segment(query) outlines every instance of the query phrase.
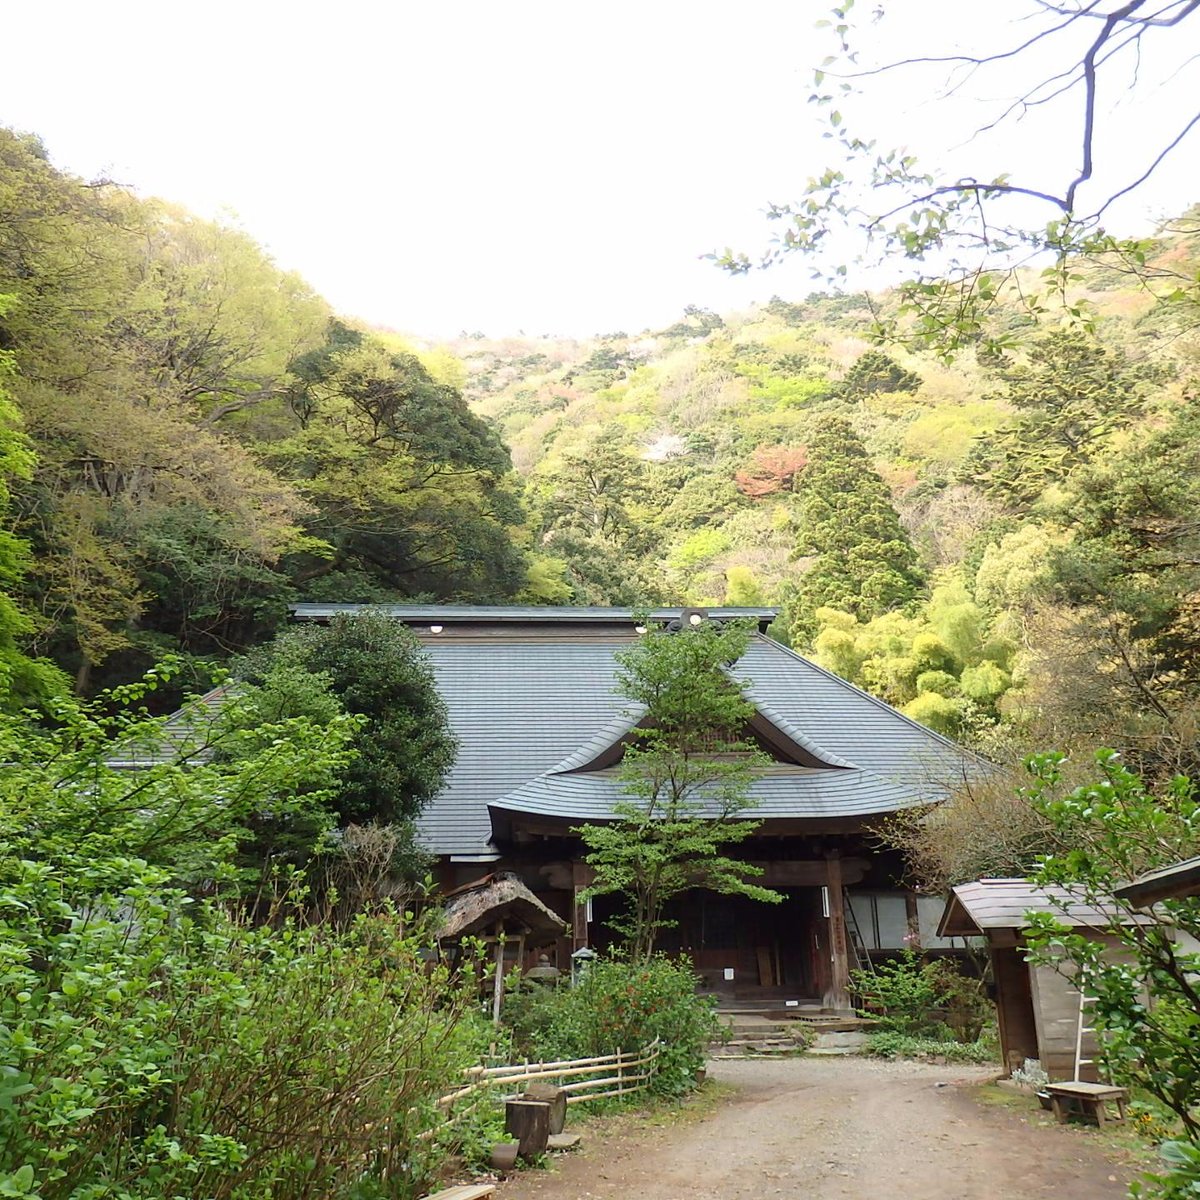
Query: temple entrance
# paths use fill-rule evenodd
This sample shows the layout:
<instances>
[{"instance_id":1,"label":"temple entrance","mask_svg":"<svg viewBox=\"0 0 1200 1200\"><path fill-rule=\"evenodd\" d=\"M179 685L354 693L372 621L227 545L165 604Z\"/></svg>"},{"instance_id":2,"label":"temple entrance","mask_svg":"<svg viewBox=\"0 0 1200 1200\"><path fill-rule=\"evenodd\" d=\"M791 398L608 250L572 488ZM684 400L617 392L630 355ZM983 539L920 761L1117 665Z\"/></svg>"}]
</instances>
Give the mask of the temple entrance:
<instances>
[{"instance_id":1,"label":"temple entrance","mask_svg":"<svg viewBox=\"0 0 1200 1200\"><path fill-rule=\"evenodd\" d=\"M763 903L744 897L697 890L674 900L663 915L678 924L662 932L657 945L665 954L684 953L691 959L704 988L725 1002L782 1002L789 999L817 1004L826 985L825 960L828 953L820 887L779 888L785 898L778 904ZM597 900L595 918L602 927L607 907ZM605 940L602 928L597 930L599 944Z\"/></svg>"}]
</instances>

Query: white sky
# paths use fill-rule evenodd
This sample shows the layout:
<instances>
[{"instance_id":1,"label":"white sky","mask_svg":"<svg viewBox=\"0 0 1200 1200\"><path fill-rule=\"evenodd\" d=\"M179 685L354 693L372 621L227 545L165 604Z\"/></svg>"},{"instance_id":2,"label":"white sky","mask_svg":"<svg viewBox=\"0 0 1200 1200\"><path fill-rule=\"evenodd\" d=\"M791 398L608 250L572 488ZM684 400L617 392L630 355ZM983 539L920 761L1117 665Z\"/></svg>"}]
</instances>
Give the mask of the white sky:
<instances>
[{"instance_id":1,"label":"white sky","mask_svg":"<svg viewBox=\"0 0 1200 1200\"><path fill-rule=\"evenodd\" d=\"M468 331L582 334L663 326L691 302L724 310L776 293L798 298L812 289L806 263L743 279L729 279L698 256L726 245L757 252L769 231L760 214L767 201L791 199L831 156L807 99L812 69L831 47L814 26L832 0L510 0L499 2L367 0L151 0L40 0L5 12L0 122L41 135L57 165L88 177L102 173L210 216L228 209L285 267L299 271L342 312L428 336ZM1017 94L1021 81L1007 69L970 86L949 106L929 102L936 77L926 71L890 76L872 92L871 129L907 142L924 158L992 172L1007 167L1037 187L1058 185L1077 157L1072 143L1020 125L1003 137L953 149L993 107L979 102ZM1175 135L1200 91L1193 55L1200 52L1199 16L1144 53L1137 106L1126 96L1107 120L1114 162L1134 177L1148 164L1149 136ZM893 0L868 44L881 56L947 52L946 28L989 50L1021 41L1028 26L998 27L1032 10L1035 0ZM1176 159L1113 218L1123 228L1200 201L1197 129Z\"/></svg>"}]
</instances>

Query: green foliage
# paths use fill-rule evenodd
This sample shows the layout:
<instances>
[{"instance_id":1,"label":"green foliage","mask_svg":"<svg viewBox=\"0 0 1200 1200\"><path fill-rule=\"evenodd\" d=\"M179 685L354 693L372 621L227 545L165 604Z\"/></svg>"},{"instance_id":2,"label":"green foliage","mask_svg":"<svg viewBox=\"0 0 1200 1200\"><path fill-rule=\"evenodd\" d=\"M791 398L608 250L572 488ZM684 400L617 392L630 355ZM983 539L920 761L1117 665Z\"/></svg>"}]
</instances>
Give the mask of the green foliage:
<instances>
[{"instance_id":1,"label":"green foliage","mask_svg":"<svg viewBox=\"0 0 1200 1200\"><path fill-rule=\"evenodd\" d=\"M9 975L2 1044L7 1102L0 1105L0 1135L6 1162L31 1170L42 1200L117 1194L129 1197L224 1195L234 1197L344 1194L372 1183L380 1196L415 1197L435 1162L436 1143L422 1144L416 1135L440 1128L442 1116L433 1103L449 1077L472 1058L456 1028L473 999L443 967L430 970L420 955L427 934L407 929L397 913L362 916L345 933L309 920L250 927L210 903L188 905L184 894L162 889L162 875L135 860L103 860L94 876L25 861L7 875L8 915L0 929ZM83 904L64 898L92 885L99 889Z\"/></svg>"},{"instance_id":2,"label":"green foliage","mask_svg":"<svg viewBox=\"0 0 1200 1200\"><path fill-rule=\"evenodd\" d=\"M336 697L347 712L361 719L353 741L355 757L345 769L333 806L340 823L372 821L389 822L414 818L440 788L454 760L456 744L428 662L414 633L379 610L337 615L326 625L294 626L245 662L244 674L270 691L283 711L308 711L327 704L326 694ZM312 681L305 694L299 694L306 676Z\"/></svg>"},{"instance_id":3,"label":"green foliage","mask_svg":"<svg viewBox=\"0 0 1200 1200\"><path fill-rule=\"evenodd\" d=\"M877 964L873 970L856 970L851 973L851 985L863 1000L862 1015L875 1018L884 1029L911 1036L929 1036L942 1026L934 1011L938 994L933 964L925 962L915 950L908 948L895 958Z\"/></svg>"},{"instance_id":4,"label":"green foliage","mask_svg":"<svg viewBox=\"0 0 1200 1200\"><path fill-rule=\"evenodd\" d=\"M296 559L292 568L313 593L317 580L324 595L341 600L371 601L387 593L416 594L430 592L443 598L498 599L513 595L523 583L525 563L509 532L523 517L517 497L507 478L511 468L508 452L489 426L472 413L456 387L438 381L413 353L392 351L380 341L332 322L325 345L294 361L286 397L290 411L299 417L298 428L268 448L267 460L296 485L317 510L309 528L322 544Z\"/></svg>"},{"instance_id":5,"label":"green foliage","mask_svg":"<svg viewBox=\"0 0 1200 1200\"><path fill-rule=\"evenodd\" d=\"M33 622L11 596L21 585L30 567L29 545L9 531L12 483L32 477L34 458L30 446L21 429L19 412L4 384L13 373L13 357L10 351L0 350L0 709L11 712L27 707L44 709L52 698L63 691L65 682L49 662L34 660L22 651L21 643L33 630ZM0 294L0 319L10 309L12 298Z\"/></svg>"},{"instance_id":6,"label":"green foliage","mask_svg":"<svg viewBox=\"0 0 1200 1200\"><path fill-rule=\"evenodd\" d=\"M1143 410L1148 386L1164 381L1161 366L1135 361L1119 349L1111 349L1077 331L1049 333L1030 345L1027 360L1002 372L1007 388L1004 398L1016 411L1016 418L979 449L966 469L982 474L988 489L1005 498L1031 504L1046 488L1097 457L1116 432L1129 426Z\"/></svg>"},{"instance_id":7,"label":"green foliage","mask_svg":"<svg viewBox=\"0 0 1200 1200\"><path fill-rule=\"evenodd\" d=\"M728 671L745 652L751 630L740 625L705 622L676 632L653 629L619 656L618 691L645 713L625 744L619 775L626 798L614 802L612 824L582 826L578 831L588 851L585 860L596 872L589 895L620 894L628 909L611 923L626 939L634 963L650 958L659 931L668 926L662 911L671 898L696 887L777 903L780 895L750 882L760 871L723 853L723 847L743 841L758 826L743 815L752 804L747 795L755 776L768 760L746 736L746 725L754 709Z\"/></svg>"},{"instance_id":8,"label":"green foliage","mask_svg":"<svg viewBox=\"0 0 1200 1200\"><path fill-rule=\"evenodd\" d=\"M966 1043L942 1038L911 1035L893 1030L885 1030L868 1035L865 1052L870 1056L886 1059L914 1059L950 1063L994 1064L998 1059L998 1048L994 1040L984 1039Z\"/></svg>"},{"instance_id":9,"label":"green foliage","mask_svg":"<svg viewBox=\"0 0 1200 1200\"><path fill-rule=\"evenodd\" d=\"M976 1047L985 1026L995 1013L984 992L982 980L965 976L954 962L943 959L926 960L910 946L895 957L874 965L871 970L861 969L851 973L852 985L863 1001L862 1015L872 1017L883 1031L897 1039L932 1040L938 1042L956 1042L963 1047Z\"/></svg>"},{"instance_id":10,"label":"green foliage","mask_svg":"<svg viewBox=\"0 0 1200 1200\"><path fill-rule=\"evenodd\" d=\"M270 884L239 870L239 853L256 818L310 820L345 768L354 719L328 709L323 720L270 713L260 696L231 696L215 714L195 707L174 723L146 717L144 705L168 671L89 702L60 701L55 728L40 730L0 717L0 952L5 985L0 998L0 1135L9 1194L35 1194L47 1200L118 1195L136 1200L199 1195L296 1198L320 1194L416 1197L435 1163L443 1121L434 1101L450 1077L476 1055L479 1041L463 1018L474 1005L475 981L424 960L431 933L388 905L347 917L316 909L295 886L272 897ZM162 745L172 748L167 762L154 763Z\"/></svg>"},{"instance_id":11,"label":"green foliage","mask_svg":"<svg viewBox=\"0 0 1200 1200\"><path fill-rule=\"evenodd\" d=\"M808 441L809 460L801 481L796 555L813 559L797 584L797 604L792 628L813 632L813 616L819 606L837 607L866 619L910 603L916 596L923 579L915 552L902 528L884 482L873 468L863 445L847 421L829 416L819 423Z\"/></svg>"},{"instance_id":12,"label":"green foliage","mask_svg":"<svg viewBox=\"0 0 1200 1200\"><path fill-rule=\"evenodd\" d=\"M937 584L917 616L889 613L861 624L852 614L829 608L818 609L814 617L819 631L814 640L816 662L898 706L909 716L948 736L959 736L968 728L998 720L1000 702L1012 685L1011 675L999 662L1008 663L1013 650L1001 639L987 638L989 623L985 613L959 581L951 578Z\"/></svg>"},{"instance_id":13,"label":"green foliage","mask_svg":"<svg viewBox=\"0 0 1200 1200\"><path fill-rule=\"evenodd\" d=\"M1130 903L1114 897L1112 890L1142 873L1200 852L1200 802L1193 782L1182 776L1153 792L1109 750L1095 755L1093 782L1066 791L1061 785L1062 755L1045 755L1029 760L1034 780L1028 797L1050 824L1054 848L1041 860L1037 881L1068 886L1078 899L1110 906L1129 920L1110 929L1122 952L1115 954L1045 913L1031 914L1029 943L1039 961L1050 962L1095 999L1094 1015L1106 1077L1145 1090L1177 1118L1184 1133L1183 1144L1166 1151L1166 1179L1152 1181L1146 1194L1174 1196L1190 1194L1200 1133L1195 1113L1200 1099L1200 999L1195 986L1200 957L1192 948L1200 931L1200 901L1193 897L1167 900L1155 907L1157 921L1142 924Z\"/></svg>"},{"instance_id":14,"label":"green foliage","mask_svg":"<svg viewBox=\"0 0 1200 1200\"><path fill-rule=\"evenodd\" d=\"M705 1064L709 1044L718 1037L721 1027L715 1011L715 998L697 995L693 968L687 961L655 955L636 963L618 957L593 960L576 986L547 989L527 984L506 999L504 1017L512 1028L519 1052L541 1059L584 1057L638 1050L657 1038L663 1043L652 1090L662 1095L679 1096L695 1088L697 1071Z\"/></svg>"},{"instance_id":15,"label":"green foliage","mask_svg":"<svg viewBox=\"0 0 1200 1200\"><path fill-rule=\"evenodd\" d=\"M935 731L951 738L959 736L962 731L966 716L966 712L962 705L954 700L936 692L927 691L905 704L901 711L906 715Z\"/></svg>"},{"instance_id":16,"label":"green foliage","mask_svg":"<svg viewBox=\"0 0 1200 1200\"><path fill-rule=\"evenodd\" d=\"M35 456L16 471L15 506L4 524L33 549L21 581L0 583L23 611L39 614L36 647L71 672L81 693L139 672L163 650L219 657L242 651L278 628L296 594L364 601L420 595L477 600L508 599L524 584L526 533L506 449L489 426L469 411L441 354L427 366L393 339L371 337L329 320L328 306L299 279L283 272L244 233L106 184L91 185L55 170L36 141L0 129L0 209L10 216L0 229L0 294L11 297L0 317L5 377ZM17 424L6 408L0 419L6 431Z\"/></svg>"},{"instance_id":17,"label":"green foliage","mask_svg":"<svg viewBox=\"0 0 1200 1200\"><path fill-rule=\"evenodd\" d=\"M919 389L922 381L916 373L903 368L884 352L870 349L860 356L845 375L841 385L842 392L848 399L860 401L876 393L911 393Z\"/></svg>"}]
</instances>

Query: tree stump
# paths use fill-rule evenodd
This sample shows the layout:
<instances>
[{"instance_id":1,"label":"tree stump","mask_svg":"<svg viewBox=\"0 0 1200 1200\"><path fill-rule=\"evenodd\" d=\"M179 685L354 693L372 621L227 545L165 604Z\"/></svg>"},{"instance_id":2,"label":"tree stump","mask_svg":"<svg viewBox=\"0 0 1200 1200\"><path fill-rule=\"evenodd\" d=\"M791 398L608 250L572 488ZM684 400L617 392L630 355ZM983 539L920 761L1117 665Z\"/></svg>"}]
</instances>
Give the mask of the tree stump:
<instances>
[{"instance_id":1,"label":"tree stump","mask_svg":"<svg viewBox=\"0 0 1200 1200\"><path fill-rule=\"evenodd\" d=\"M550 1105L544 1101L517 1099L505 1102L505 1130L519 1142L519 1157L529 1160L546 1151L550 1133L549 1125Z\"/></svg>"},{"instance_id":2,"label":"tree stump","mask_svg":"<svg viewBox=\"0 0 1200 1200\"><path fill-rule=\"evenodd\" d=\"M549 1105L549 1131L551 1135L561 1134L564 1128L567 1112L567 1094L560 1086L545 1082L534 1082L527 1087L522 1098L526 1100L545 1102Z\"/></svg>"}]
</instances>

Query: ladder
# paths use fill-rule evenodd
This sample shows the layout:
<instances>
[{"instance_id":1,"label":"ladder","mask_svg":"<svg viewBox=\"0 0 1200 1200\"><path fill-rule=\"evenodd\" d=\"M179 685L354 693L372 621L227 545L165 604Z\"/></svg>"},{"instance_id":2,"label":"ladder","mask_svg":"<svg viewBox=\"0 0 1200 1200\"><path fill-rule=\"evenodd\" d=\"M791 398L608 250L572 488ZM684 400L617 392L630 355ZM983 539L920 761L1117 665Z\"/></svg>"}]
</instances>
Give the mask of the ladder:
<instances>
[{"instance_id":1,"label":"ladder","mask_svg":"<svg viewBox=\"0 0 1200 1200\"><path fill-rule=\"evenodd\" d=\"M1074 1064L1074 1081L1080 1081L1080 1070L1083 1065L1095 1065L1095 1059L1083 1057L1083 1047L1085 1035L1097 1033L1095 1026L1086 1024L1088 1017L1088 1007L1096 1002L1097 998L1088 994L1086 977L1081 977L1079 983L1079 1003Z\"/></svg>"},{"instance_id":2,"label":"ladder","mask_svg":"<svg viewBox=\"0 0 1200 1200\"><path fill-rule=\"evenodd\" d=\"M876 969L865 946L858 920L851 901L848 889L843 888L843 901L848 942L853 956L856 969L869 971L874 973Z\"/></svg>"}]
</instances>

